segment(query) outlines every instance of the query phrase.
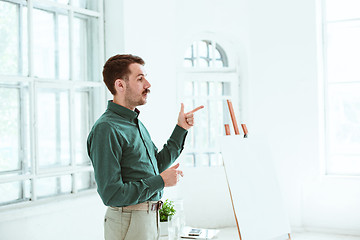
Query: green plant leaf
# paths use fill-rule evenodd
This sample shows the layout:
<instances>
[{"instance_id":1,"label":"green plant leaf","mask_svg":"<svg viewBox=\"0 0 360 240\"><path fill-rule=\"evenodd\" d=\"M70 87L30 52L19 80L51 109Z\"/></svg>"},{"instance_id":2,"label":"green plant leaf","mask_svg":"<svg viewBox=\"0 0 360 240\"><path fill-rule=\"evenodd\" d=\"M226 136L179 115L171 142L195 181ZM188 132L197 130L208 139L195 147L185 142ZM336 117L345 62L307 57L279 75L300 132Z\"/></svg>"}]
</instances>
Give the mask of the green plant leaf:
<instances>
[{"instance_id":1,"label":"green plant leaf","mask_svg":"<svg viewBox=\"0 0 360 240\"><path fill-rule=\"evenodd\" d=\"M176 211L174 208L174 202L167 199L166 199L162 207L159 211L160 217L160 221L162 222L166 222L168 221L168 217L171 216L175 215Z\"/></svg>"}]
</instances>

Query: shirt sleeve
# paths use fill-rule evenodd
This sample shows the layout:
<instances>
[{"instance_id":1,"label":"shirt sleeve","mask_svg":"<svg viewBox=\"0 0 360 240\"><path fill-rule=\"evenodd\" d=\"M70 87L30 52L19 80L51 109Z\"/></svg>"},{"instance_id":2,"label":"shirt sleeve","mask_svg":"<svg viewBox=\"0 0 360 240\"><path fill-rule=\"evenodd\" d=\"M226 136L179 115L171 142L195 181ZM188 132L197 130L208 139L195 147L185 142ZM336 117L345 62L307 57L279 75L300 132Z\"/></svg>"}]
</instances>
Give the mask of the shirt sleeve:
<instances>
[{"instance_id":1,"label":"shirt sleeve","mask_svg":"<svg viewBox=\"0 0 360 240\"><path fill-rule=\"evenodd\" d=\"M176 125L170 137L167 142L163 147L163 149L159 152L157 152L157 149L155 145L155 151L156 151L155 155L157 160L159 172L161 173L162 172L171 166L172 163L178 158L182 151L184 147L185 139L187 135L188 131L181 127L177 125Z\"/></svg>"},{"instance_id":2,"label":"shirt sleeve","mask_svg":"<svg viewBox=\"0 0 360 240\"><path fill-rule=\"evenodd\" d=\"M95 174L95 178L97 185L97 190L101 198L105 205L121 207L136 204L147 201L150 197L164 188L164 183L162 177L158 175L136 181L124 183L121 174L121 167L122 149L121 136L107 123L102 123L94 127L89 135L87 145L88 153L93 165Z\"/></svg>"}]
</instances>

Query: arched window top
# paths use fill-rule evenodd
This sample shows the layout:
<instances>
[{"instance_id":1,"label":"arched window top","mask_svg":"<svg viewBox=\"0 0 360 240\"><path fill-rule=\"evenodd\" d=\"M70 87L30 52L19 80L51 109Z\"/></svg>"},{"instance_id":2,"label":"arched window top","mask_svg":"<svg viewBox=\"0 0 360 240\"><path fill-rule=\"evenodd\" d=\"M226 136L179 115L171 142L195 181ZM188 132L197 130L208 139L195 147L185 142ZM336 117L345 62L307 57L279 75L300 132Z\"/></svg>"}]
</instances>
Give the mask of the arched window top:
<instances>
[{"instance_id":1,"label":"arched window top","mask_svg":"<svg viewBox=\"0 0 360 240\"><path fill-rule=\"evenodd\" d=\"M190 47L186 51L184 57L183 66L191 68L224 68L229 66L227 56L224 50L220 45L213 41L209 40L201 40L197 41L194 41Z\"/></svg>"}]
</instances>

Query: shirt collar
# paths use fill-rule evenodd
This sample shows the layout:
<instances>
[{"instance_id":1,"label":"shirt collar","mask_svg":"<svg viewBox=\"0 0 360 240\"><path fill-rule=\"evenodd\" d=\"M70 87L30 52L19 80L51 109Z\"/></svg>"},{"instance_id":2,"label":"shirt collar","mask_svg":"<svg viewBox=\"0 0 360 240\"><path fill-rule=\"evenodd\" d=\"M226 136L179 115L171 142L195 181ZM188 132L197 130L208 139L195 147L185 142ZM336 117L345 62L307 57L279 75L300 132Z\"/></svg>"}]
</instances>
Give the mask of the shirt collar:
<instances>
[{"instance_id":1,"label":"shirt collar","mask_svg":"<svg viewBox=\"0 0 360 240\"><path fill-rule=\"evenodd\" d=\"M133 121L139 117L137 116L141 113L140 112L136 107L134 111L133 111L127 108L115 103L111 100L109 100L107 109L119 115L124 118L130 120L128 121Z\"/></svg>"}]
</instances>

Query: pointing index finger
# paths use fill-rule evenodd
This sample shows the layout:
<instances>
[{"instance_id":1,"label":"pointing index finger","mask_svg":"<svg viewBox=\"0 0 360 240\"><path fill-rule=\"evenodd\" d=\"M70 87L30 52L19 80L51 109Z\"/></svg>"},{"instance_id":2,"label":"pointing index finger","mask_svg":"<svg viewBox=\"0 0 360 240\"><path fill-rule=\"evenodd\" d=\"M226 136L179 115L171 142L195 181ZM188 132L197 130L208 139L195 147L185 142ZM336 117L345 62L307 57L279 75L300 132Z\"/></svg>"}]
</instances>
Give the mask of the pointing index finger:
<instances>
[{"instance_id":1,"label":"pointing index finger","mask_svg":"<svg viewBox=\"0 0 360 240\"><path fill-rule=\"evenodd\" d=\"M194 113L199 110L205 107L202 105L198 107L187 113L189 114L190 113Z\"/></svg>"}]
</instances>

